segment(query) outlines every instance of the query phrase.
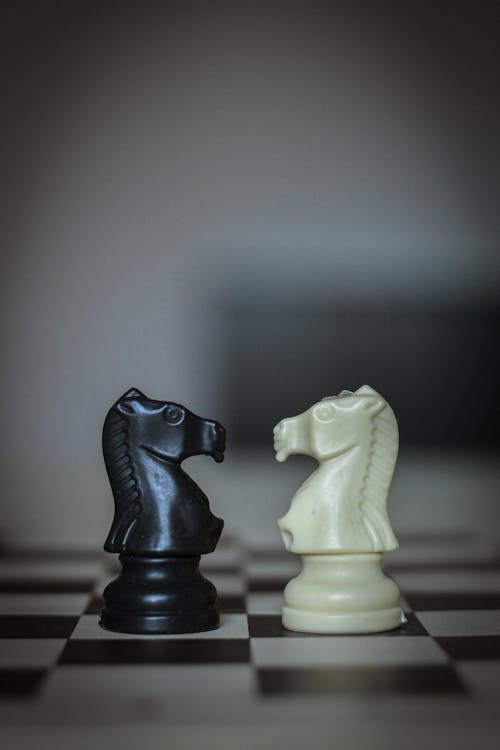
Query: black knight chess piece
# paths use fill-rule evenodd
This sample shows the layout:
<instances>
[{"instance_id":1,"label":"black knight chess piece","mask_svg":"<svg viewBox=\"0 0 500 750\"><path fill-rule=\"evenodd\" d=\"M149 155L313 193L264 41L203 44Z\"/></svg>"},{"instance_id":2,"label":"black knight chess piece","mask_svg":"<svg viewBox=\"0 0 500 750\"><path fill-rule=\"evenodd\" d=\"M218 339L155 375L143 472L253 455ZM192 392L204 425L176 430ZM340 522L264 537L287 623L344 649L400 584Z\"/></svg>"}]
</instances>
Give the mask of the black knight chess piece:
<instances>
[{"instance_id":1,"label":"black knight chess piece","mask_svg":"<svg viewBox=\"0 0 500 750\"><path fill-rule=\"evenodd\" d=\"M225 429L217 422L200 418L180 404L152 400L135 388L128 391L112 406L104 422L102 443L105 463L115 502L114 520L104 546L107 552L120 553L121 574L106 587L100 623L106 629L123 632L151 634L196 632L216 628L219 623L216 588L199 571L200 555L214 551L225 522L211 514L207 497L198 486L181 468L181 462L188 457L201 454L210 455L219 463L224 459Z\"/></svg>"}]
</instances>

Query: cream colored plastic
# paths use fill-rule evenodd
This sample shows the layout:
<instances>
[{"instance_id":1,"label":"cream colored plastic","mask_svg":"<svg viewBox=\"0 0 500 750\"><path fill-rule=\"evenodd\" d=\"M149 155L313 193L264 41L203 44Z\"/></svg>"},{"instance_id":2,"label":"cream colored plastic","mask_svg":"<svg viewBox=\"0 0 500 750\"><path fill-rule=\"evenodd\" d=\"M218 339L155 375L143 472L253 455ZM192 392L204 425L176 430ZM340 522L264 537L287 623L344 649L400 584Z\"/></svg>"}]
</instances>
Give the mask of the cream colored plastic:
<instances>
[{"instance_id":1,"label":"cream colored plastic","mask_svg":"<svg viewBox=\"0 0 500 750\"><path fill-rule=\"evenodd\" d=\"M293 496L289 512L277 522L288 551L302 555L303 571L286 586L283 622L286 628L306 632L331 633L357 633L383 631L397 627L405 619L399 604L399 589L381 570L381 552L397 549L398 545L387 514L387 497L398 453L398 429L394 413L382 396L367 385L354 392L344 391L337 396L325 398L300 415L282 420L274 429L274 444L277 461L284 461L291 454L303 454L313 456L320 464Z\"/></svg>"}]
</instances>

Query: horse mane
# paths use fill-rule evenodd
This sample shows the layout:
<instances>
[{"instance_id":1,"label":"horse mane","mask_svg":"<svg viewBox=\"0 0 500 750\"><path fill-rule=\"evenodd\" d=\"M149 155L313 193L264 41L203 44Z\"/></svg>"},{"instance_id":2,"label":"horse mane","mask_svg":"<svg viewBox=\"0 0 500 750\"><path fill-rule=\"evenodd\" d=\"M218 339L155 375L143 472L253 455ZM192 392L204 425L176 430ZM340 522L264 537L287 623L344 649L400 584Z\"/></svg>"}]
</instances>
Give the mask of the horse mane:
<instances>
[{"instance_id":1,"label":"horse mane","mask_svg":"<svg viewBox=\"0 0 500 750\"><path fill-rule=\"evenodd\" d=\"M372 418L372 430L368 461L362 484L361 495L362 499L361 504L363 523L375 550L385 550L396 549L398 545L387 514L387 498L395 467L399 443L397 422L393 411L390 406L386 403L383 409Z\"/></svg>"},{"instance_id":2,"label":"horse mane","mask_svg":"<svg viewBox=\"0 0 500 750\"><path fill-rule=\"evenodd\" d=\"M134 503L140 496L140 491L138 486L134 463L129 450L128 439L128 423L114 406L108 413L104 422L102 440L104 459L114 499L116 504L127 505Z\"/></svg>"}]
</instances>

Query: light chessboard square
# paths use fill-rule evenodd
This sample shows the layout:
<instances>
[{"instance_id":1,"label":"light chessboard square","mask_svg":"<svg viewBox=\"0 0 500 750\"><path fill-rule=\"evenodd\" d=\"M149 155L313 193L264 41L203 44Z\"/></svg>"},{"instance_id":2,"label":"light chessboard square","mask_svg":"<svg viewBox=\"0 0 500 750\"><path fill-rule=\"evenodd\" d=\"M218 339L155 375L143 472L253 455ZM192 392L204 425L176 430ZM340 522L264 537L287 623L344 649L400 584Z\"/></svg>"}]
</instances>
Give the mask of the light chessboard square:
<instances>
[{"instance_id":1,"label":"light chessboard square","mask_svg":"<svg viewBox=\"0 0 500 750\"><path fill-rule=\"evenodd\" d=\"M498 610L474 610L470 611L464 610L419 612L418 617L431 636L500 636L500 609Z\"/></svg>"},{"instance_id":2,"label":"light chessboard square","mask_svg":"<svg viewBox=\"0 0 500 750\"><path fill-rule=\"evenodd\" d=\"M298 668L302 667L313 668L356 666L370 667L381 666L438 666L447 662L447 657L435 642L429 638L394 638L382 636L330 636L302 638L260 638L252 640L252 659L260 667Z\"/></svg>"},{"instance_id":3,"label":"light chessboard square","mask_svg":"<svg viewBox=\"0 0 500 750\"><path fill-rule=\"evenodd\" d=\"M204 632L153 636L157 640L188 640L199 639L203 640L248 639L249 635L246 615L233 613L221 614L219 628ZM142 640L151 641L152 636L115 632L103 629L99 624L99 615L82 615L71 636L71 640Z\"/></svg>"}]
</instances>

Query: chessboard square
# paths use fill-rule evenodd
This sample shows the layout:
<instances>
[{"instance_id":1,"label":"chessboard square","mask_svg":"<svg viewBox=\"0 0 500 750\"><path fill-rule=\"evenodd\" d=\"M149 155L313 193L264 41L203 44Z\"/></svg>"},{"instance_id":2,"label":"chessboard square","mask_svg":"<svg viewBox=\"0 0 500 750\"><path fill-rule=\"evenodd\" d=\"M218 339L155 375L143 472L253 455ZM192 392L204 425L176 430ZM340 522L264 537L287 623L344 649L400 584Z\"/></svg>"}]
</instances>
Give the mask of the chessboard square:
<instances>
[{"instance_id":1,"label":"chessboard square","mask_svg":"<svg viewBox=\"0 0 500 750\"><path fill-rule=\"evenodd\" d=\"M214 552L201 558L200 567L203 573L206 572L207 576L210 576L210 571L224 572L231 573L236 573L242 567L243 561L243 555L242 550L236 547L226 547L222 546L217 548Z\"/></svg>"},{"instance_id":2,"label":"chessboard square","mask_svg":"<svg viewBox=\"0 0 500 750\"><path fill-rule=\"evenodd\" d=\"M93 580L87 579L83 580L57 579L49 579L45 580L41 579L11 579L5 578L0 581L0 594L76 594L80 593L91 592L93 585Z\"/></svg>"},{"instance_id":3,"label":"chessboard square","mask_svg":"<svg viewBox=\"0 0 500 750\"><path fill-rule=\"evenodd\" d=\"M77 616L53 616L25 615L21 616L17 615L0 615L0 638L7 638L14 639L23 638L34 638L55 639L67 638L71 635L79 619Z\"/></svg>"},{"instance_id":4,"label":"chessboard square","mask_svg":"<svg viewBox=\"0 0 500 750\"><path fill-rule=\"evenodd\" d=\"M9 593L37 592L42 593L82 592L91 589L94 581L102 573L102 563L98 561L83 561L63 559L52 561L24 559L16 557L12 559L8 557L0 562L0 592Z\"/></svg>"},{"instance_id":5,"label":"chessboard square","mask_svg":"<svg viewBox=\"0 0 500 750\"><path fill-rule=\"evenodd\" d=\"M249 664L227 663L222 669L219 664L190 664L188 669L184 665L167 664L88 664L83 668L79 665L59 665L49 676L44 686L44 700L57 701L62 705L69 702L76 704L82 703L87 707L105 705L107 709L112 702L122 707L124 699L131 705L140 703L142 707L153 709L166 703L171 712L175 701L179 701L179 707L185 711L186 706L192 705L194 695L205 709L211 702L220 707L221 697L226 702L233 696L242 695L249 698L255 690L255 672Z\"/></svg>"},{"instance_id":6,"label":"chessboard square","mask_svg":"<svg viewBox=\"0 0 500 750\"><path fill-rule=\"evenodd\" d=\"M466 661L460 661L455 664L457 672L469 691L480 697L489 701L492 699L498 703L500 692L500 671L497 660L468 660Z\"/></svg>"},{"instance_id":7,"label":"chessboard square","mask_svg":"<svg viewBox=\"0 0 500 750\"><path fill-rule=\"evenodd\" d=\"M0 640L0 668L5 669L40 669L49 667L55 664L66 643L64 639L20 639L4 639Z\"/></svg>"},{"instance_id":8,"label":"chessboard square","mask_svg":"<svg viewBox=\"0 0 500 750\"><path fill-rule=\"evenodd\" d=\"M497 594L500 590L500 568L475 570L465 567L449 570L441 570L437 569L413 571L396 572L392 575L409 601L414 592L425 592L435 594L461 594L465 593L472 594Z\"/></svg>"},{"instance_id":9,"label":"chessboard square","mask_svg":"<svg viewBox=\"0 0 500 750\"><path fill-rule=\"evenodd\" d=\"M442 636L435 639L444 651L455 660L483 660L500 659L500 636Z\"/></svg>"},{"instance_id":10,"label":"chessboard square","mask_svg":"<svg viewBox=\"0 0 500 750\"><path fill-rule=\"evenodd\" d=\"M249 663L249 641L241 639L213 640L162 639L149 637L145 639L116 640L110 639L91 639L87 640L73 639L68 641L60 660L61 664L210 664Z\"/></svg>"},{"instance_id":11,"label":"chessboard square","mask_svg":"<svg viewBox=\"0 0 500 750\"><path fill-rule=\"evenodd\" d=\"M282 592L289 581L291 577L264 577L260 578L256 578L248 580L248 588L250 592L264 593L275 592Z\"/></svg>"},{"instance_id":12,"label":"chessboard square","mask_svg":"<svg viewBox=\"0 0 500 750\"><path fill-rule=\"evenodd\" d=\"M154 640L188 640L199 639L203 640L228 639L248 639L249 635L246 614L222 614L220 620L220 627L216 629L197 633L155 635ZM104 629L99 624L100 615L84 615L80 618L77 626L70 637L75 640L88 640L92 639L103 640L149 640L153 637L149 635L122 633Z\"/></svg>"},{"instance_id":13,"label":"chessboard square","mask_svg":"<svg viewBox=\"0 0 500 750\"><path fill-rule=\"evenodd\" d=\"M17 547L9 550L5 553L4 560L10 562L19 562L23 564L37 566L42 563L49 563L54 565L61 564L97 564L101 565L105 564L108 557L104 551L99 548L62 548L50 546L37 548L29 547Z\"/></svg>"},{"instance_id":14,"label":"chessboard square","mask_svg":"<svg viewBox=\"0 0 500 750\"><path fill-rule=\"evenodd\" d=\"M73 581L94 579L99 576L102 571L102 561L82 561L67 559L60 559L51 561L24 559L16 557L12 558L7 557L2 559L0 563L0 581L5 579L12 580L52 580L68 580Z\"/></svg>"},{"instance_id":15,"label":"chessboard square","mask_svg":"<svg viewBox=\"0 0 500 750\"><path fill-rule=\"evenodd\" d=\"M500 636L500 609L496 610L477 610L431 611L418 613L418 617L432 636Z\"/></svg>"},{"instance_id":16,"label":"chessboard square","mask_svg":"<svg viewBox=\"0 0 500 750\"><path fill-rule=\"evenodd\" d=\"M247 602L246 607L248 612L254 614L278 614L281 616L282 609L284 605L283 591L274 591L272 592L252 592L247 595Z\"/></svg>"},{"instance_id":17,"label":"chessboard square","mask_svg":"<svg viewBox=\"0 0 500 750\"><path fill-rule=\"evenodd\" d=\"M247 573L250 580L259 580L276 579L288 581L299 574L301 569L300 559L299 557L289 554L283 557L267 557L263 555L259 557L253 557L247 567Z\"/></svg>"},{"instance_id":18,"label":"chessboard square","mask_svg":"<svg viewBox=\"0 0 500 750\"><path fill-rule=\"evenodd\" d=\"M233 532L226 525L220 538L217 549L239 549L240 541L238 535Z\"/></svg>"},{"instance_id":19,"label":"chessboard square","mask_svg":"<svg viewBox=\"0 0 500 750\"><path fill-rule=\"evenodd\" d=\"M464 687L455 671L449 665L429 666L415 666L337 668L269 669L258 669L257 674L259 690L265 695L302 694L325 694L334 693L338 694L371 695L376 696L382 693L394 693L400 695L407 693L465 693Z\"/></svg>"},{"instance_id":20,"label":"chessboard square","mask_svg":"<svg viewBox=\"0 0 500 750\"><path fill-rule=\"evenodd\" d=\"M249 633L251 638L260 638L264 637L268 638L285 637L288 631L283 627L281 615L277 614L250 614L248 617L248 623Z\"/></svg>"},{"instance_id":21,"label":"chessboard square","mask_svg":"<svg viewBox=\"0 0 500 750\"><path fill-rule=\"evenodd\" d=\"M229 565L225 564L219 565L216 564L208 565L203 564L203 558L200 564L200 571L205 578L212 580L214 576L219 575L239 575L242 569L239 565Z\"/></svg>"},{"instance_id":22,"label":"chessboard square","mask_svg":"<svg viewBox=\"0 0 500 750\"><path fill-rule=\"evenodd\" d=\"M216 588L219 596L242 596L245 592L245 582L243 576L236 573L209 573L208 578Z\"/></svg>"},{"instance_id":23,"label":"chessboard square","mask_svg":"<svg viewBox=\"0 0 500 750\"><path fill-rule=\"evenodd\" d=\"M424 626L414 611L404 611L406 622L403 623L398 627L390 631L385 632L378 634L381 636L399 636L403 637L410 636L429 636Z\"/></svg>"},{"instance_id":24,"label":"chessboard square","mask_svg":"<svg viewBox=\"0 0 500 750\"><path fill-rule=\"evenodd\" d=\"M103 575L114 577L120 573L121 569L121 565L118 557L106 556L105 564L103 567Z\"/></svg>"},{"instance_id":25,"label":"chessboard square","mask_svg":"<svg viewBox=\"0 0 500 750\"><path fill-rule=\"evenodd\" d=\"M116 571L113 573L108 573L102 576L95 580L92 589L93 595L101 595L109 583L116 578L120 571Z\"/></svg>"},{"instance_id":26,"label":"chessboard square","mask_svg":"<svg viewBox=\"0 0 500 750\"><path fill-rule=\"evenodd\" d=\"M79 615L84 611L89 598L87 594L73 594L69 593L53 594L14 594L0 594L0 615L6 614L11 615L55 615L64 616Z\"/></svg>"},{"instance_id":27,"label":"chessboard square","mask_svg":"<svg viewBox=\"0 0 500 750\"><path fill-rule=\"evenodd\" d=\"M251 638L318 638L318 633L299 633L295 631L289 630L283 627L283 623L281 618L281 614L259 614L257 615L248 615L248 625Z\"/></svg>"},{"instance_id":28,"label":"chessboard square","mask_svg":"<svg viewBox=\"0 0 500 750\"><path fill-rule=\"evenodd\" d=\"M284 668L358 666L370 667L375 666L439 665L447 662L447 656L430 637L395 638L385 634L361 636L311 636L307 638L296 637L284 638L257 638L251 640L252 660L260 667L271 667Z\"/></svg>"},{"instance_id":29,"label":"chessboard square","mask_svg":"<svg viewBox=\"0 0 500 750\"><path fill-rule=\"evenodd\" d=\"M390 572L409 570L442 570L454 568L465 568L487 567L498 562L499 556L498 543L496 539L489 539L479 536L466 541L443 538L439 543L424 539L419 543L406 545L400 537L400 547L395 551L385 556L384 565Z\"/></svg>"},{"instance_id":30,"label":"chessboard square","mask_svg":"<svg viewBox=\"0 0 500 750\"><path fill-rule=\"evenodd\" d=\"M282 618L280 614L251 614L248 616L250 637L254 638L271 637L306 637L310 638L311 634L287 630L282 624ZM375 636L381 637L418 636L427 636L426 631L414 613L406 612L407 621L399 627L392 630L377 634L370 634L370 637ZM326 638L330 636L314 634L314 637ZM359 638L367 637L360 635ZM335 636L338 637L347 637L345 636Z\"/></svg>"},{"instance_id":31,"label":"chessboard square","mask_svg":"<svg viewBox=\"0 0 500 750\"><path fill-rule=\"evenodd\" d=\"M102 609L103 605L103 597L99 594L94 594L88 602L86 609L85 607L84 615L99 615Z\"/></svg>"},{"instance_id":32,"label":"chessboard square","mask_svg":"<svg viewBox=\"0 0 500 750\"><path fill-rule=\"evenodd\" d=\"M30 696L37 692L47 674L46 670L40 669L8 669L0 668L0 697L5 698L17 698Z\"/></svg>"},{"instance_id":33,"label":"chessboard square","mask_svg":"<svg viewBox=\"0 0 500 750\"><path fill-rule=\"evenodd\" d=\"M423 591L411 593L405 592L406 598L412 609L421 613L427 611L473 610L496 610L500 609L500 593L464 592L459 593L441 592L428 592Z\"/></svg>"},{"instance_id":34,"label":"chessboard square","mask_svg":"<svg viewBox=\"0 0 500 750\"><path fill-rule=\"evenodd\" d=\"M226 613L237 613L241 614L245 613L245 599L244 595L228 595L224 594L222 595L218 594L217 604L221 614Z\"/></svg>"}]
</instances>

